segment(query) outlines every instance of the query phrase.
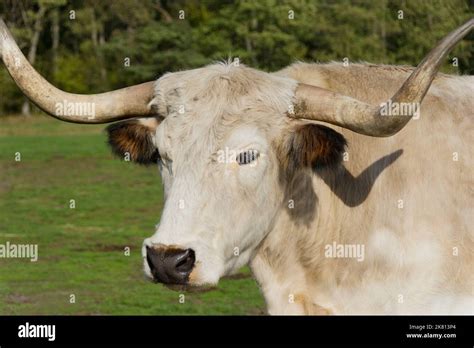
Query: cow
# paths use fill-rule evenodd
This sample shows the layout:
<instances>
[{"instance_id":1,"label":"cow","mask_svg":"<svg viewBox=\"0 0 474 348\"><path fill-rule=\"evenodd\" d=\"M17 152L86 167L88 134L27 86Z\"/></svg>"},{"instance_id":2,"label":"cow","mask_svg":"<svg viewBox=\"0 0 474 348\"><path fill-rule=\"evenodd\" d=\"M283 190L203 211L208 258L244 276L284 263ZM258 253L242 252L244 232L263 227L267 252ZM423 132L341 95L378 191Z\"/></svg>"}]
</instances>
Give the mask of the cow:
<instances>
[{"instance_id":1,"label":"cow","mask_svg":"<svg viewBox=\"0 0 474 348\"><path fill-rule=\"evenodd\" d=\"M5 66L23 93L42 110L59 120L78 123L113 123L106 128L113 153L144 165L157 165L163 182L165 203L156 232L143 243L144 272L151 281L179 287L203 287L217 284L221 278L249 265L263 293L269 314L424 314L473 313L473 182L472 169L474 90L474 77L442 74L437 71L451 50L474 26L473 18L442 39L417 67L334 63L324 64L296 63L280 71L269 73L256 70L234 61L212 64L202 68L165 74L157 80L101 94L83 95L67 93L54 87L35 71L20 51L4 22L0 22L0 53ZM93 108L69 108L63 106L91 104Z\"/></svg>"}]
</instances>

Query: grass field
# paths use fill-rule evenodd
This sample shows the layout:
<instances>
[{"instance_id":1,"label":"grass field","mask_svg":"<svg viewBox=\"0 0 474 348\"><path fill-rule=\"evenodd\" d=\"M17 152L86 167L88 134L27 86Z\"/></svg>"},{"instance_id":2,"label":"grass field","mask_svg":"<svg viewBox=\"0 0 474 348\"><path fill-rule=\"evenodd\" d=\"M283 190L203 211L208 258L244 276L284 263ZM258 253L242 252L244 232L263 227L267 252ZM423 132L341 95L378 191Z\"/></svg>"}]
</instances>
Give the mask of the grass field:
<instances>
[{"instance_id":1,"label":"grass field","mask_svg":"<svg viewBox=\"0 0 474 348\"><path fill-rule=\"evenodd\" d=\"M203 292L177 292L145 280L142 271L141 245L144 238L153 233L163 205L160 179L156 167L145 168L113 158L106 144L104 126L74 125L41 116L29 117L0 117L0 243L38 244L38 262L32 262L28 259L0 258L0 314L142 314L146 315L175 314L264 314L264 301L248 269L244 269L232 279L223 279L217 288ZM185 294L184 303L179 303L181 293ZM130 256L125 255L125 247L130 247ZM75 200L75 209L70 208L71 199ZM72 293L75 297L75 303L70 303ZM14 159L20 153L20 162Z\"/></svg>"}]
</instances>

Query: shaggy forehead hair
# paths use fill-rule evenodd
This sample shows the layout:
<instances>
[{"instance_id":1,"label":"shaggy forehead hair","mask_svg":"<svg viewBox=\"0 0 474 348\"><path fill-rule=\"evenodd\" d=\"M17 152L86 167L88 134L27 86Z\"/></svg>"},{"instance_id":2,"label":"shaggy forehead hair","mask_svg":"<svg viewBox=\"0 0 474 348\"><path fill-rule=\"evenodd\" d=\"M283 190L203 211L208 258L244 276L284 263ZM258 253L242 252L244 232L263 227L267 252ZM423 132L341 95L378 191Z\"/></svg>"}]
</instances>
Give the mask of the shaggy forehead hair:
<instances>
[{"instance_id":1,"label":"shaggy forehead hair","mask_svg":"<svg viewBox=\"0 0 474 348\"><path fill-rule=\"evenodd\" d=\"M217 63L198 69L187 71L166 74L157 81L155 87L155 95L150 105L164 118L163 125L163 133L168 140L197 153L202 157L205 151L211 152L216 150L230 130L242 125L251 125L256 126L271 137L277 134L269 134L273 130L282 129L278 125L283 126L288 121L285 115L291 106L293 97L297 82L290 78L278 76L252 69L240 64L230 63ZM177 151L176 155L184 151Z\"/></svg>"}]
</instances>

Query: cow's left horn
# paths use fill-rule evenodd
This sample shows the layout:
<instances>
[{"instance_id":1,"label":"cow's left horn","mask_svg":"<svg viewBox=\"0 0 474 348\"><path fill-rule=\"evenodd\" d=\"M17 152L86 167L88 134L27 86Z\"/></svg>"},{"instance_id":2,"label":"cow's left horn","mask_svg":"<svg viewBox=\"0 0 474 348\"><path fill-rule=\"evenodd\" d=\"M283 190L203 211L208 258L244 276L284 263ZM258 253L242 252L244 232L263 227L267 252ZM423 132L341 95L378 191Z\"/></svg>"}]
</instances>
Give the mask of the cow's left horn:
<instances>
[{"instance_id":1,"label":"cow's left horn","mask_svg":"<svg viewBox=\"0 0 474 348\"><path fill-rule=\"evenodd\" d=\"M153 114L148 105L153 96L154 82L152 81L105 93L86 95L68 93L53 86L40 75L31 65L22 53L2 19L0 19L0 55L8 71L18 86L27 97L41 109L52 116L64 121L79 123L106 123L122 119L137 117L152 116Z\"/></svg>"},{"instance_id":2,"label":"cow's left horn","mask_svg":"<svg viewBox=\"0 0 474 348\"><path fill-rule=\"evenodd\" d=\"M445 57L452 49L474 26L474 19L471 19L441 40L438 44L422 61L391 99L384 104L376 106L321 88L305 84L299 84L296 90L294 110L288 115L294 118L321 121L340 126L361 134L378 137L384 137L393 135L403 128L415 113L428 90ZM402 116L383 113L391 103L409 103L413 106L408 114Z\"/></svg>"}]
</instances>

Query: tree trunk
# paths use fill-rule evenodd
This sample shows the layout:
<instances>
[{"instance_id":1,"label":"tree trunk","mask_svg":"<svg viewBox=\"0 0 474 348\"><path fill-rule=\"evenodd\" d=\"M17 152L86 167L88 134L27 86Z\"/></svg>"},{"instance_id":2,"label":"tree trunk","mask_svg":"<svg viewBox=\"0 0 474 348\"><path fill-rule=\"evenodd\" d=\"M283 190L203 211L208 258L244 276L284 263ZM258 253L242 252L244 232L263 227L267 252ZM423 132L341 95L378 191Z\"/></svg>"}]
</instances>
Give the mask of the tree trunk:
<instances>
[{"instance_id":1,"label":"tree trunk","mask_svg":"<svg viewBox=\"0 0 474 348\"><path fill-rule=\"evenodd\" d=\"M60 31L59 22L59 11L56 7L52 13L52 26L51 30L52 38L52 69L53 79L56 80L57 70L58 69L57 65L57 61L59 42Z\"/></svg>"},{"instance_id":2,"label":"tree trunk","mask_svg":"<svg viewBox=\"0 0 474 348\"><path fill-rule=\"evenodd\" d=\"M92 14L91 33L91 39L95 50L97 48L98 42L97 27L97 23L94 9L92 9Z\"/></svg>"},{"instance_id":3,"label":"tree trunk","mask_svg":"<svg viewBox=\"0 0 474 348\"><path fill-rule=\"evenodd\" d=\"M103 24L101 23L100 29L99 32L99 48L97 49L97 53L99 57L100 63L100 74L102 82L102 85L107 87L108 89L107 69L106 71L104 59L101 49L105 44L105 36Z\"/></svg>"},{"instance_id":4,"label":"tree trunk","mask_svg":"<svg viewBox=\"0 0 474 348\"><path fill-rule=\"evenodd\" d=\"M36 16L36 19L34 25L34 32L30 44L28 55L28 60L33 66L35 62L37 49L41 32L42 31L43 19L46 11L45 7L40 5L39 10ZM26 98L22 106L22 115L27 116L31 116L31 110L29 101Z\"/></svg>"},{"instance_id":5,"label":"tree trunk","mask_svg":"<svg viewBox=\"0 0 474 348\"><path fill-rule=\"evenodd\" d=\"M248 26L248 33L245 38L246 49L250 56L253 66L253 67L257 67L258 65L258 61L255 53L253 47L252 41L250 37L251 33L256 32L258 27L258 20L256 16L255 11L253 8L251 12L251 17Z\"/></svg>"},{"instance_id":6,"label":"tree trunk","mask_svg":"<svg viewBox=\"0 0 474 348\"><path fill-rule=\"evenodd\" d=\"M162 6L161 1L157 1L156 5L155 3L155 8L157 9L161 16L161 18L164 22L169 23L173 21L173 19L172 17L166 9Z\"/></svg>"}]
</instances>

